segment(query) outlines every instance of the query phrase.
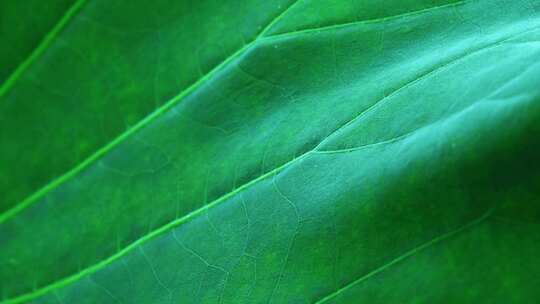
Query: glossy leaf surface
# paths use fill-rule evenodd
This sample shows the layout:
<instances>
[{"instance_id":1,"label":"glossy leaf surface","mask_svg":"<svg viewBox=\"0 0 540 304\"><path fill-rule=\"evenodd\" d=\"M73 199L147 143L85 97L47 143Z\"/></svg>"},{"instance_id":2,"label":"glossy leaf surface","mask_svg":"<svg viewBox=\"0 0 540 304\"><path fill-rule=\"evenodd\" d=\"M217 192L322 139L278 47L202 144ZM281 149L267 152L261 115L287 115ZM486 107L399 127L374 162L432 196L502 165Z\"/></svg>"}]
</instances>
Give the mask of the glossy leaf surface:
<instances>
[{"instance_id":1,"label":"glossy leaf surface","mask_svg":"<svg viewBox=\"0 0 540 304\"><path fill-rule=\"evenodd\" d=\"M7 51L0 62L7 75L0 89L0 299L5 303L529 303L540 297L540 191L540 1L529 0L254 1L109 1L93 0L51 6L50 19L42 21L39 33L1 31L3 41L21 35L19 48L28 52L23 60ZM11 13L24 10L20 3Z\"/></svg>"}]
</instances>

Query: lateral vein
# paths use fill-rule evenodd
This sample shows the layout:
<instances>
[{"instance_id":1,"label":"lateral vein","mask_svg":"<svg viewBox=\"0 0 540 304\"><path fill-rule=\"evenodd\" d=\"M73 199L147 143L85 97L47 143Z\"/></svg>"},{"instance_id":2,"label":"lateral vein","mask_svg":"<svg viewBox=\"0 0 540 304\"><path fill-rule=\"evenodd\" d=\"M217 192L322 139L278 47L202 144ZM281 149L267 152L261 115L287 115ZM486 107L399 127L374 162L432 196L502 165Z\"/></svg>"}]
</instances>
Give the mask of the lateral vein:
<instances>
[{"instance_id":1,"label":"lateral vein","mask_svg":"<svg viewBox=\"0 0 540 304\"><path fill-rule=\"evenodd\" d=\"M450 238L472 227L481 223L489 217L494 212L494 206L480 217L456 229L434 238L410 250L388 262L366 274L340 288L317 301L313 304L322 304L343 293L357 285L382 272L410 257L434 245Z\"/></svg>"},{"instance_id":2,"label":"lateral vein","mask_svg":"<svg viewBox=\"0 0 540 304\"><path fill-rule=\"evenodd\" d=\"M16 69L3 84L0 88L0 98L4 96L13 86L30 65L42 55L57 36L80 11L86 2L86 0L78 0L69 8L60 20L52 29L43 39L37 47L31 52L30 56L25 59Z\"/></svg>"},{"instance_id":3,"label":"lateral vein","mask_svg":"<svg viewBox=\"0 0 540 304\"><path fill-rule=\"evenodd\" d=\"M399 19L417 15L424 14L431 11L444 9L463 5L472 0L463 0L454 2L442 5L430 7L424 9L416 10L394 15L379 18L360 20L349 22L339 23L316 27L302 29L288 32L280 33L275 34L268 37L279 38L283 38L305 34L314 33L325 31L334 30L348 27L363 24L369 24L380 23Z\"/></svg>"}]
</instances>

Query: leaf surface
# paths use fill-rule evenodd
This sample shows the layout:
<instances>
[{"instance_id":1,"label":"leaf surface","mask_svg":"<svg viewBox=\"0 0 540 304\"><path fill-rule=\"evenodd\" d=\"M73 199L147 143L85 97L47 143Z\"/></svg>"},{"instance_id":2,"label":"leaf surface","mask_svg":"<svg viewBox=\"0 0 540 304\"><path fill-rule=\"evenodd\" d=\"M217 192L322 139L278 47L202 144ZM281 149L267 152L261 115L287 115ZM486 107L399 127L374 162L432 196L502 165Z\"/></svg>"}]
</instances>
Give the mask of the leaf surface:
<instances>
[{"instance_id":1,"label":"leaf surface","mask_svg":"<svg viewBox=\"0 0 540 304\"><path fill-rule=\"evenodd\" d=\"M79 1L77 10L27 67L2 85L0 105L1 180L0 251L0 296L5 303L353 303L529 303L538 297L540 240L540 85L540 3L535 0L403 1L317 1L196 1L117 1Z\"/></svg>"}]
</instances>

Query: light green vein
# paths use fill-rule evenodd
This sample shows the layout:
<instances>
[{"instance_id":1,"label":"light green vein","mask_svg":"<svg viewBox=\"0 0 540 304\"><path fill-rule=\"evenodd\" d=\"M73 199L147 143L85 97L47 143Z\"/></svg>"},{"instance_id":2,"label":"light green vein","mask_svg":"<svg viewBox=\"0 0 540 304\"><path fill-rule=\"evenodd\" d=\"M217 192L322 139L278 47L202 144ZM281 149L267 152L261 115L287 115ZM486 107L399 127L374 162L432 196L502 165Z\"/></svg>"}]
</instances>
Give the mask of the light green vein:
<instances>
[{"instance_id":1,"label":"light green vein","mask_svg":"<svg viewBox=\"0 0 540 304\"><path fill-rule=\"evenodd\" d=\"M81 9L86 2L86 0L79 0L73 4L60 20L53 28L44 38L38 46L32 52L17 68L4 83L0 88L0 98L4 96L13 86L30 65L43 54L52 42L56 37L65 27Z\"/></svg>"},{"instance_id":2,"label":"light green vein","mask_svg":"<svg viewBox=\"0 0 540 304\"><path fill-rule=\"evenodd\" d=\"M360 25L364 25L377 23L381 23L396 20L403 18L424 14L436 10L440 10L460 6L472 0L464 0L437 6L434 6L418 10L403 13L395 15L372 19L354 21L334 24L311 28L307 28L288 32L274 34L270 37L279 38L284 38L290 36L296 36L300 34L319 33L319 32L328 31Z\"/></svg>"},{"instance_id":3,"label":"light green vein","mask_svg":"<svg viewBox=\"0 0 540 304\"><path fill-rule=\"evenodd\" d=\"M37 201L51 191L78 174L87 167L99 159L140 129L147 125L156 118L166 112L187 95L191 93L199 84L205 81L229 62L233 60L250 45L247 44L212 70L212 71L201 78L181 93L140 121L132 127L98 150L89 157L59 177L55 179L12 208L0 215L0 223L4 222L22 211Z\"/></svg>"},{"instance_id":4,"label":"light green vein","mask_svg":"<svg viewBox=\"0 0 540 304\"><path fill-rule=\"evenodd\" d=\"M357 285L382 272L397 264L429 247L448 239L457 234L471 228L487 219L493 212L495 208L491 208L478 219L472 221L465 225L452 231L448 232L420 245L390 261L370 272L351 282L317 301L313 304L322 304L346 292Z\"/></svg>"}]
</instances>

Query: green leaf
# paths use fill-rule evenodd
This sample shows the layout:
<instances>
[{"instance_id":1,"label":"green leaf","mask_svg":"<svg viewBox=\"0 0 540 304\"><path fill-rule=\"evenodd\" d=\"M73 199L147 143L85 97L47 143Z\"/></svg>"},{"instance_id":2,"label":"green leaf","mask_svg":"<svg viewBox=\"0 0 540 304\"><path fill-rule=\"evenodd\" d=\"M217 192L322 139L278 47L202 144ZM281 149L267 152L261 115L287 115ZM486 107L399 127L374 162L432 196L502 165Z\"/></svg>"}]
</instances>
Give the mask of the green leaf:
<instances>
[{"instance_id":1,"label":"green leaf","mask_svg":"<svg viewBox=\"0 0 540 304\"><path fill-rule=\"evenodd\" d=\"M271 1L57 1L41 16L42 2L1 1L2 41L17 41L1 53L0 128L0 303L533 303L540 295L540 190L540 3L536 0L387 0L342 1L326 0ZM35 18L37 26L27 27Z\"/></svg>"}]
</instances>

